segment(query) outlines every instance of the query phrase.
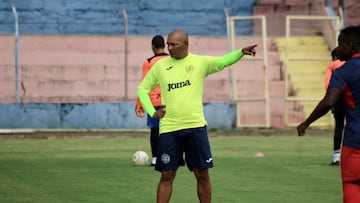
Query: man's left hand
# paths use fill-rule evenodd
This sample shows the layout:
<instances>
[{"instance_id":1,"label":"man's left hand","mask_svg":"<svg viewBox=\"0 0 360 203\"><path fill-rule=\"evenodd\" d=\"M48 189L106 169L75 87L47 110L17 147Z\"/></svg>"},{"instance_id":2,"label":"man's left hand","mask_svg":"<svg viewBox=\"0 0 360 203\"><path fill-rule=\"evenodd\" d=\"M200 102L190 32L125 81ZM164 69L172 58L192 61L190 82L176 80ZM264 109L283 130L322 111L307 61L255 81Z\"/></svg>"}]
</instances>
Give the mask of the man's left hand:
<instances>
[{"instance_id":1,"label":"man's left hand","mask_svg":"<svg viewBox=\"0 0 360 203\"><path fill-rule=\"evenodd\" d=\"M155 118L160 118L164 117L166 112L165 109L165 105L161 105L159 109L154 113L152 117Z\"/></svg>"},{"instance_id":2,"label":"man's left hand","mask_svg":"<svg viewBox=\"0 0 360 203\"><path fill-rule=\"evenodd\" d=\"M243 48L242 49L243 54L246 55L255 56L256 54L255 46L256 47L258 46L256 45L253 45Z\"/></svg>"}]
</instances>

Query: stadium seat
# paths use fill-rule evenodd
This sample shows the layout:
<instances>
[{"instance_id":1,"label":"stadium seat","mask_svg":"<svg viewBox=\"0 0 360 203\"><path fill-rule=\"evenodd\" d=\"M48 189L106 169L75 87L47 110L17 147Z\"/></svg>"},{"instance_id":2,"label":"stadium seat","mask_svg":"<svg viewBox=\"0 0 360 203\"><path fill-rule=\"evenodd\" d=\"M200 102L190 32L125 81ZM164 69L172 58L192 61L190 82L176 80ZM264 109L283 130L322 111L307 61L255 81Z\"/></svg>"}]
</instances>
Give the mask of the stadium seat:
<instances>
[{"instance_id":1,"label":"stadium seat","mask_svg":"<svg viewBox=\"0 0 360 203\"><path fill-rule=\"evenodd\" d=\"M296 37L291 37L288 42L289 43L288 52L287 75L291 90L288 90L289 94L298 98L302 98L300 102L304 112L305 116L308 116L312 111L316 105L324 95L325 91L324 83L324 79L327 66L331 61L331 56L327 45L324 38L321 36L298 36ZM286 37L276 37L276 43L281 54L281 59L285 62ZM321 118L312 125L314 126L326 126L333 125L333 124L330 112L328 115Z\"/></svg>"}]
</instances>

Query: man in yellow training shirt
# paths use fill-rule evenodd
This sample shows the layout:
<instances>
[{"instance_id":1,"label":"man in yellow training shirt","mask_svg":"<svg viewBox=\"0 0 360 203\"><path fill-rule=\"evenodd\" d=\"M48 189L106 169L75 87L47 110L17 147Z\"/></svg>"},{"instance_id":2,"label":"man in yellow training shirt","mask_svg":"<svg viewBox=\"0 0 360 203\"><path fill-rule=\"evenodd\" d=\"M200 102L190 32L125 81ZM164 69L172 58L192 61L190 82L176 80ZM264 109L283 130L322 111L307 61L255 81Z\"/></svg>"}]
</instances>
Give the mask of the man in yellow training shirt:
<instances>
[{"instance_id":1,"label":"man in yellow training shirt","mask_svg":"<svg viewBox=\"0 0 360 203\"><path fill-rule=\"evenodd\" d=\"M154 65L139 85L137 93L140 100L146 112L154 118L160 118L160 137L158 151L158 158L156 164L155 169L161 172L161 176L157 190L157 203L169 202L171 196L173 180L175 179L177 169L186 162L187 166L195 175L197 182L197 192L200 203L207 203L211 202L211 185L208 168L214 167L206 128L207 123L204 116L202 99L203 93L204 81L207 76L213 73L218 72L240 60L245 55L255 56L255 45L243 48L220 57L195 55L188 52L188 34L182 30L175 30L168 35L167 42L168 50L171 57L167 57L160 60ZM156 110L151 103L149 92L158 85L160 85L162 98L162 107ZM185 161L182 157L185 152Z\"/></svg>"}]
</instances>

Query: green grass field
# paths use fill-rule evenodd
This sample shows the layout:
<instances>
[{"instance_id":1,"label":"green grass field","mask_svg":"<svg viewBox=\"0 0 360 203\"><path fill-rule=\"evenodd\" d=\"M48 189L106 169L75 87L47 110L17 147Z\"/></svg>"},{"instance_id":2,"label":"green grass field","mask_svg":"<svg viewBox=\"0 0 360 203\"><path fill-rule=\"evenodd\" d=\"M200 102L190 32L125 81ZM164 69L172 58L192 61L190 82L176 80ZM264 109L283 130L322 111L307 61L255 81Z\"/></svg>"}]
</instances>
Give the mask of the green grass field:
<instances>
[{"instance_id":1,"label":"green grass field","mask_svg":"<svg viewBox=\"0 0 360 203\"><path fill-rule=\"evenodd\" d=\"M143 150L150 154L149 138L146 132L127 136L94 137L88 136L57 139L0 139L0 202L9 203L17 202L36 203L138 203L148 203L155 202L157 184L160 174L151 167L136 167L131 165L131 156L137 150ZM240 133L234 133L222 132L210 133L210 139L214 160L214 168L210 169L213 189L213 203L339 203L342 199L340 168L327 166L331 159L332 147L332 140L331 131L325 133L316 131L305 137L296 137L295 131L283 132L274 131L264 135L256 132ZM175 179L171 203L197 203L196 184L193 174L188 171L186 167L181 167ZM262 158L255 158L255 152L263 152L266 156Z\"/></svg>"}]
</instances>

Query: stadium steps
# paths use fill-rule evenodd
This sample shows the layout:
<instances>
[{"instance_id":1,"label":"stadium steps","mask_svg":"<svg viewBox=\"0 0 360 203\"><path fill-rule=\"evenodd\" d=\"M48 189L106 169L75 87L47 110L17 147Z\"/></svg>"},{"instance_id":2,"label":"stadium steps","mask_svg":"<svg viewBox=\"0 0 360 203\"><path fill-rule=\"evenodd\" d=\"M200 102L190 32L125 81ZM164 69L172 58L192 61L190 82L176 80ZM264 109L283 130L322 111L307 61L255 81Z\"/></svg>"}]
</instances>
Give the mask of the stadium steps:
<instances>
[{"instance_id":1,"label":"stadium steps","mask_svg":"<svg viewBox=\"0 0 360 203\"><path fill-rule=\"evenodd\" d=\"M330 53L327 44L322 36L301 36L299 37L291 37L289 40L288 56L289 60L287 66L287 76L289 80L290 88L288 92L289 95L293 95L300 98L306 98L300 102L303 112L306 117L310 114L320 99L325 95L324 79L327 66L331 61ZM318 127L328 127L333 125L333 119L331 113L328 113L327 115L321 118L312 125ZM282 59L285 63L286 39L282 37L277 37L275 40ZM307 99L317 99L314 101L304 101Z\"/></svg>"}]
</instances>

